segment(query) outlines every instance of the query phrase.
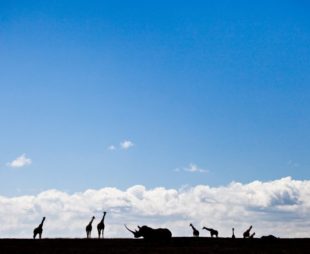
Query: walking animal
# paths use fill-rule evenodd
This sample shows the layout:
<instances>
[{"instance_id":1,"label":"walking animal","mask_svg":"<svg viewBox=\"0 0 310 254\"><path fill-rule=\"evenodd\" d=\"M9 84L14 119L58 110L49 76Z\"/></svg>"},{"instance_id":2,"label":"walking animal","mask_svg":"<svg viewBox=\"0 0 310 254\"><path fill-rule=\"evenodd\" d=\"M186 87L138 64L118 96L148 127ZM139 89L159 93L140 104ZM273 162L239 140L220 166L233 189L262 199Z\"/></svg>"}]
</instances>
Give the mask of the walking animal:
<instances>
[{"instance_id":1,"label":"walking animal","mask_svg":"<svg viewBox=\"0 0 310 254\"><path fill-rule=\"evenodd\" d=\"M210 236L213 237L213 236L218 237L218 231L212 228L203 227L203 229L204 229L210 232Z\"/></svg>"},{"instance_id":2,"label":"walking animal","mask_svg":"<svg viewBox=\"0 0 310 254\"><path fill-rule=\"evenodd\" d=\"M125 224L126 229L133 234L135 238L143 237L146 240L158 240L162 241L162 240L166 241L171 239L172 235L171 231L169 229L165 228L160 228L154 229L150 227L143 225L145 226L138 226L138 230L132 231L134 230L129 229Z\"/></svg>"},{"instance_id":3,"label":"walking animal","mask_svg":"<svg viewBox=\"0 0 310 254\"><path fill-rule=\"evenodd\" d=\"M43 224L45 220L45 217L43 217L42 221L39 225L39 226L34 229L33 234L33 239L35 239L38 234L39 236L40 240L42 235L43 229Z\"/></svg>"}]
</instances>

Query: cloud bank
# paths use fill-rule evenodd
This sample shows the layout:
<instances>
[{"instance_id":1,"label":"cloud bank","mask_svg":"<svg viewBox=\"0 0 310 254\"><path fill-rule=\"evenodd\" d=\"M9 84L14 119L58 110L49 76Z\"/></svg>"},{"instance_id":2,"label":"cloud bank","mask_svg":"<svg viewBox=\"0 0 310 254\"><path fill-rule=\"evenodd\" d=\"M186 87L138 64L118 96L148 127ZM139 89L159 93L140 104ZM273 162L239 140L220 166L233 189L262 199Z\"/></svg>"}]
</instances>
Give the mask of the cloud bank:
<instances>
[{"instance_id":1,"label":"cloud bank","mask_svg":"<svg viewBox=\"0 0 310 254\"><path fill-rule=\"evenodd\" d=\"M182 188L178 190L162 188L147 189L140 185L133 186L124 191L116 188L104 188L96 190L90 189L83 192L71 194L56 190L48 190L33 196L5 197L0 195L0 237L31 237L33 228L39 224L43 216L47 217L44 228L44 237L85 237L85 228L92 215L96 216L93 226L93 236L96 236L96 225L100 221L103 209L107 211L105 237L132 237L129 232L125 230L123 224L131 226L146 224L155 227L166 227L170 228L174 236L191 236L191 230L188 223L193 223L199 230L204 226L212 227L218 230L221 237L230 237L232 226L236 229L236 236L241 237L242 233L251 224L257 237L268 234L272 234L282 237L310 237L310 180L299 181L287 177L278 180L267 182L256 181L246 184L233 182L226 186L214 187L204 185ZM200 230L202 236L208 236L207 232Z\"/></svg>"}]
</instances>

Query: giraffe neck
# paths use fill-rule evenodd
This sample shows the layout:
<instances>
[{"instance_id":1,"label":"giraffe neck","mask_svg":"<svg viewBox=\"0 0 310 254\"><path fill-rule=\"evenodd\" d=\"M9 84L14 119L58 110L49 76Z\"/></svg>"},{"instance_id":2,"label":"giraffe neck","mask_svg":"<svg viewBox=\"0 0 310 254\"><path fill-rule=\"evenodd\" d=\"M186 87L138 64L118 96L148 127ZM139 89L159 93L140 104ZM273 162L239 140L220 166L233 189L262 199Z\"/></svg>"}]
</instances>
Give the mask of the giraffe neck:
<instances>
[{"instance_id":1,"label":"giraffe neck","mask_svg":"<svg viewBox=\"0 0 310 254\"><path fill-rule=\"evenodd\" d=\"M42 219L42 221L39 226L39 227L43 227L43 226L45 219Z\"/></svg>"},{"instance_id":2,"label":"giraffe neck","mask_svg":"<svg viewBox=\"0 0 310 254\"><path fill-rule=\"evenodd\" d=\"M104 214L102 219L101 222L102 223L104 223L105 218L106 214Z\"/></svg>"},{"instance_id":3,"label":"giraffe neck","mask_svg":"<svg viewBox=\"0 0 310 254\"><path fill-rule=\"evenodd\" d=\"M89 224L90 225L92 225L92 223L94 219L95 218L92 218Z\"/></svg>"}]
</instances>

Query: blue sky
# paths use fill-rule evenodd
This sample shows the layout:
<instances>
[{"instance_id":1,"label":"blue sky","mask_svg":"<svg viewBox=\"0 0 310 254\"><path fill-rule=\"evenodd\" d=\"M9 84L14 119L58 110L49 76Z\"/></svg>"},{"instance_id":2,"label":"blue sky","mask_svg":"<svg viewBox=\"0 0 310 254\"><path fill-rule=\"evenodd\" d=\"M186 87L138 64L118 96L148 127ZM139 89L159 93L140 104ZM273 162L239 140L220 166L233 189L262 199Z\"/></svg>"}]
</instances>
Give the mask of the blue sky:
<instances>
[{"instance_id":1,"label":"blue sky","mask_svg":"<svg viewBox=\"0 0 310 254\"><path fill-rule=\"evenodd\" d=\"M250 182L255 180L268 181L288 176L302 180L309 180L310 72L310 33L309 4L303 1L176 1L1 1L0 10L0 195L11 196L36 193L49 189L59 189L70 193L91 188L114 187L124 189L136 184L141 184L149 188L161 186L168 188L179 188L185 185L205 184L212 186L226 185L233 181ZM22 166L14 167L12 163L24 154ZM120 142L129 141L134 144L127 149L121 149ZM108 149L113 144L116 150Z\"/></svg>"}]
</instances>

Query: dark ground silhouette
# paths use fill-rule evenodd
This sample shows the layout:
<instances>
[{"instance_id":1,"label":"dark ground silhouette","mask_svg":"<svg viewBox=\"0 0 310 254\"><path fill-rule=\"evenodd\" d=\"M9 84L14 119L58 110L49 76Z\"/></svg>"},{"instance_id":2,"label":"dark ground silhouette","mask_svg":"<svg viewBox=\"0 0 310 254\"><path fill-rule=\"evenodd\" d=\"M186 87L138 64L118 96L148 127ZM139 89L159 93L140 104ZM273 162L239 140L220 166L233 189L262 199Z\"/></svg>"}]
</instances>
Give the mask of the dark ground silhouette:
<instances>
[{"instance_id":1,"label":"dark ground silhouette","mask_svg":"<svg viewBox=\"0 0 310 254\"><path fill-rule=\"evenodd\" d=\"M40 253L51 254L93 254L98 253L111 254L122 253L126 254L155 253L184 254L202 253L207 254L211 253L218 254L228 253L233 254L257 254L261 253L272 254L308 254L310 249L310 239L275 239L271 240L259 239L245 239L239 238L233 239L229 238L191 237L173 237L169 242L163 243L145 241L144 239L64 239L43 239L39 240L27 239L0 239L0 247L1 254L14 254L27 253L36 254Z\"/></svg>"}]
</instances>

